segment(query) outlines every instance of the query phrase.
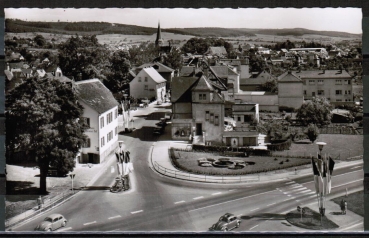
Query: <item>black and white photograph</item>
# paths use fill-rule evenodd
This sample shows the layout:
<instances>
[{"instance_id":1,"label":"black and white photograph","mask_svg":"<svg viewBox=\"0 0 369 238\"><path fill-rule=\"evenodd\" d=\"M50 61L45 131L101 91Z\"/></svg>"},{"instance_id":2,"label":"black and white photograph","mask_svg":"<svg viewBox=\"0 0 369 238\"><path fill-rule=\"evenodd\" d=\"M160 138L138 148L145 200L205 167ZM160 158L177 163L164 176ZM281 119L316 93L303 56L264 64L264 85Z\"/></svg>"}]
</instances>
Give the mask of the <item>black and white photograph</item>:
<instances>
[{"instance_id":1,"label":"black and white photograph","mask_svg":"<svg viewBox=\"0 0 369 238\"><path fill-rule=\"evenodd\" d=\"M362 22L363 16L361 8L339 8L21 8L5 8L5 63L6 173L5 228L7 232L51 232L55 233L94 232L131 233L166 232L218 234L269 232L364 232L363 137Z\"/></svg>"}]
</instances>

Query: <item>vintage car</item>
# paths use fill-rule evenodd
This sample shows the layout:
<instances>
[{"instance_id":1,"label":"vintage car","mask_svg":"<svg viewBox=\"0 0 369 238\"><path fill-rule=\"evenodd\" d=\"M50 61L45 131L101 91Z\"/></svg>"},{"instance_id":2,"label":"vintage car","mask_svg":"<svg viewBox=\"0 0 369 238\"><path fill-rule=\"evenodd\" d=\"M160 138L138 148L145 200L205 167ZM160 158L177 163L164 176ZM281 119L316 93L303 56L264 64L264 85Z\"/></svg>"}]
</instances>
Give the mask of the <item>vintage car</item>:
<instances>
[{"instance_id":1,"label":"vintage car","mask_svg":"<svg viewBox=\"0 0 369 238\"><path fill-rule=\"evenodd\" d=\"M65 227L67 222L67 218L66 220L63 215L59 214L51 214L44 219L44 221L39 224L34 230L37 231L53 231L60 228L61 227Z\"/></svg>"},{"instance_id":2,"label":"vintage car","mask_svg":"<svg viewBox=\"0 0 369 238\"><path fill-rule=\"evenodd\" d=\"M158 135L160 135L164 133L164 127L162 126L158 126L154 128L153 133L153 134Z\"/></svg>"},{"instance_id":3,"label":"vintage car","mask_svg":"<svg viewBox=\"0 0 369 238\"><path fill-rule=\"evenodd\" d=\"M226 214L220 217L218 222L214 224L213 225L209 230L216 231L227 231L231 230L240 226L241 220L234 215L230 213L226 213Z\"/></svg>"}]
</instances>

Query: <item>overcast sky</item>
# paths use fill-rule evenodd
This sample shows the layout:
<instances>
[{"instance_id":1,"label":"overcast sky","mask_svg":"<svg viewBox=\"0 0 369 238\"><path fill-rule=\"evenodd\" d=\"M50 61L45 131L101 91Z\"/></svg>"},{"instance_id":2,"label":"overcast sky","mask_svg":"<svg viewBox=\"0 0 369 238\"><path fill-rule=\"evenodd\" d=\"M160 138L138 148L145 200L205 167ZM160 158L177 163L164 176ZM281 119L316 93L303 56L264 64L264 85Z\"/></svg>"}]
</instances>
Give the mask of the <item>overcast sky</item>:
<instances>
[{"instance_id":1,"label":"overcast sky","mask_svg":"<svg viewBox=\"0 0 369 238\"><path fill-rule=\"evenodd\" d=\"M164 9L157 8L153 9L125 8L95 9L75 9L71 8L63 9L28 9L24 8L14 9L10 8L5 10L5 18L14 18L31 21L67 21L71 22L84 21L92 21L118 23L133 25L152 27L156 27L159 20L162 28L214 27L235 28L304 28L316 30L339 31L353 33L362 33L361 20L362 22L362 13L360 8L305 8L301 9L285 8L278 8L272 9L268 8L260 9L251 8L243 9Z\"/></svg>"}]
</instances>

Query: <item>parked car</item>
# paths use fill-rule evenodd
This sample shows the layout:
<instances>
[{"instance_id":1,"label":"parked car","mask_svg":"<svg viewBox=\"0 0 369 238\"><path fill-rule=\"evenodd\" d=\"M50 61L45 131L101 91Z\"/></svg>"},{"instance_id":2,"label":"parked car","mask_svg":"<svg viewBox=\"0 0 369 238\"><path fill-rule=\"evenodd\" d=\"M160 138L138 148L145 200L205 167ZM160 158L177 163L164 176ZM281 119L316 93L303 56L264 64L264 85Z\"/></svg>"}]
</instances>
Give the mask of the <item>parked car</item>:
<instances>
[{"instance_id":1,"label":"parked car","mask_svg":"<svg viewBox=\"0 0 369 238\"><path fill-rule=\"evenodd\" d=\"M155 127L153 131L153 134L158 135L160 135L164 133L164 127L162 126L157 126L159 127Z\"/></svg>"},{"instance_id":2,"label":"parked car","mask_svg":"<svg viewBox=\"0 0 369 238\"><path fill-rule=\"evenodd\" d=\"M155 124L158 126L166 126L167 125L166 120L165 118L161 118L159 122Z\"/></svg>"},{"instance_id":3,"label":"parked car","mask_svg":"<svg viewBox=\"0 0 369 238\"><path fill-rule=\"evenodd\" d=\"M214 224L213 225L210 229L210 230L217 231L227 231L231 230L240 226L241 220L234 215L230 213L226 213L226 214L220 217L218 222Z\"/></svg>"},{"instance_id":4,"label":"parked car","mask_svg":"<svg viewBox=\"0 0 369 238\"><path fill-rule=\"evenodd\" d=\"M44 219L44 221L39 224L34 230L37 231L53 231L62 227L65 227L67 223L67 219L65 219L63 215L59 214L51 214Z\"/></svg>"}]
</instances>

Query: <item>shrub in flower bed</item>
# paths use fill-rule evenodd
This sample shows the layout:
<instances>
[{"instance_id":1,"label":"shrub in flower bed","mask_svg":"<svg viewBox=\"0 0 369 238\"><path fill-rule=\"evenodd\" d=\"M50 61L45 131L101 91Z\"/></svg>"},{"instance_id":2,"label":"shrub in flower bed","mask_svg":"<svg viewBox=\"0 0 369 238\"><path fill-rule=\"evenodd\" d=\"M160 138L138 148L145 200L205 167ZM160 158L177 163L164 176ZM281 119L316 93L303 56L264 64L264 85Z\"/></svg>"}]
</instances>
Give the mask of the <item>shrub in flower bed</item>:
<instances>
[{"instance_id":1,"label":"shrub in flower bed","mask_svg":"<svg viewBox=\"0 0 369 238\"><path fill-rule=\"evenodd\" d=\"M224 159L223 156L216 153L194 152L176 151L175 155L181 156L177 158L172 158L172 162L175 167L180 170L187 172L196 174L217 175L242 175L258 173L263 173L271 171L284 169L291 168L302 165L310 164L312 160L308 159L294 158L289 158L290 162L281 164L280 165L278 161L274 162L274 157L270 157L264 156L261 157L257 156L243 157L239 157L225 158L225 161L232 161L236 163L243 161L246 166L244 168L234 169L228 169L228 166L222 167L201 167L198 163L198 159L203 158L211 158L216 160L220 159Z\"/></svg>"}]
</instances>

